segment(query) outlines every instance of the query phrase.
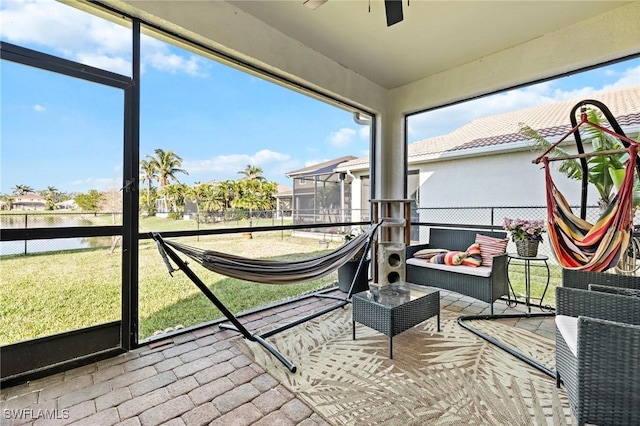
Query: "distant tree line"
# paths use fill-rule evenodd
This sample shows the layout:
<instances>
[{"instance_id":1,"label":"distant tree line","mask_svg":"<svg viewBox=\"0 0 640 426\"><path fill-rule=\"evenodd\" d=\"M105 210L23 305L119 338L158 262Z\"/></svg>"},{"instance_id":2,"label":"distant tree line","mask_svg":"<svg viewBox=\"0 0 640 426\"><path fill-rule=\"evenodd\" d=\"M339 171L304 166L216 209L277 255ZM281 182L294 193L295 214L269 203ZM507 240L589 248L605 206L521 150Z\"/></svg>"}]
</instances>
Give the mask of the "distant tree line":
<instances>
[{"instance_id":1,"label":"distant tree line","mask_svg":"<svg viewBox=\"0 0 640 426\"><path fill-rule=\"evenodd\" d=\"M12 194L0 194L0 200L3 201L2 209L11 209L12 204L15 202L16 198L29 194L38 194L43 198L46 210L55 210L58 203L73 199L77 194L61 192L57 188L50 186L43 190L36 190L31 186L23 184L17 184L12 190Z\"/></svg>"},{"instance_id":2,"label":"distant tree line","mask_svg":"<svg viewBox=\"0 0 640 426\"><path fill-rule=\"evenodd\" d=\"M147 215L156 215L159 205L164 205L172 217L182 217L186 202L193 202L199 213L208 213L219 212L223 214L230 210L245 210L249 212L260 210L272 210L276 207L275 195L277 191L277 183L268 181L264 178L262 169L255 165L247 165L245 169L237 172L243 176L237 180L198 182L191 186L179 182L177 174L189 174L182 166L182 158L170 150L156 149L153 155L147 154L140 164L140 211ZM47 210L54 210L57 203L68 200L73 200L81 210L93 212L102 211L121 212L121 192L116 189L104 192L92 189L85 193L76 193L72 194L60 192L54 186L38 192L28 185L19 184L14 187L11 195L0 196L9 209L16 197L30 193L38 193L44 198Z\"/></svg>"},{"instance_id":3,"label":"distant tree line","mask_svg":"<svg viewBox=\"0 0 640 426\"><path fill-rule=\"evenodd\" d=\"M158 200L163 200L171 215L176 216L184 212L185 203L190 201L194 203L198 213L225 212L230 209L259 210L271 210L275 208L275 195L277 191L277 183L266 181L261 168L254 165L247 165L245 169L239 172L243 177L237 180L198 182L191 186L179 182L177 174L189 174L182 167L182 158L173 152L156 149L153 155L148 155L140 162L141 178L141 183L145 185L141 192L140 202L142 211L149 215L157 214Z\"/></svg>"}]
</instances>

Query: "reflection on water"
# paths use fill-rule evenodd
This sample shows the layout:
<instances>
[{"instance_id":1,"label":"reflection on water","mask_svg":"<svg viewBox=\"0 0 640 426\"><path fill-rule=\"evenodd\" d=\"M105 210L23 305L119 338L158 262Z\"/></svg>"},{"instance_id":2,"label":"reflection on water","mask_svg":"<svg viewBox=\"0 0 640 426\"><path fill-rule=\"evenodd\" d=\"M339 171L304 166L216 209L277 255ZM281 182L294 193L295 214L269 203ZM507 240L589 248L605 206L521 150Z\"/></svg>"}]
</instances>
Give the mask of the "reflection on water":
<instances>
[{"instance_id":1,"label":"reflection on water","mask_svg":"<svg viewBox=\"0 0 640 426\"><path fill-rule=\"evenodd\" d=\"M0 216L0 225L3 229L8 228L42 228L61 227L92 226L94 223L83 215L54 214L50 215L42 214L4 214Z\"/></svg>"},{"instance_id":2,"label":"reflection on water","mask_svg":"<svg viewBox=\"0 0 640 426\"><path fill-rule=\"evenodd\" d=\"M40 253L54 251L71 250L102 247L110 247L112 243L112 237L91 237L89 238L70 238L48 239L21 241L4 241L0 242L0 256L21 254ZM15 228L50 228L69 227L92 226L96 224L83 215L67 215L55 214L51 215L41 214L9 214L0 216L0 228L4 229Z\"/></svg>"},{"instance_id":3,"label":"reflection on water","mask_svg":"<svg viewBox=\"0 0 640 426\"><path fill-rule=\"evenodd\" d=\"M71 250L102 247L110 247L112 243L112 237L92 237L88 238L68 238L22 241L8 241L0 242L0 256L9 255L36 253L40 253L54 251Z\"/></svg>"}]
</instances>

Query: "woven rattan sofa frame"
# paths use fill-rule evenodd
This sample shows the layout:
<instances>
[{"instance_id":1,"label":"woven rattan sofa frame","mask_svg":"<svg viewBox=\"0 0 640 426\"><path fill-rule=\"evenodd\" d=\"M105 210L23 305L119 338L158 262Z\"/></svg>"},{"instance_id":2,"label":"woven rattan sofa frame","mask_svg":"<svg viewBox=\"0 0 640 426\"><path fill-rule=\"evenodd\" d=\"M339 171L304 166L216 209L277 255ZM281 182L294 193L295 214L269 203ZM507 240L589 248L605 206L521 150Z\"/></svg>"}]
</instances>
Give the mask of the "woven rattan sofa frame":
<instances>
[{"instance_id":1,"label":"woven rattan sofa frame","mask_svg":"<svg viewBox=\"0 0 640 426\"><path fill-rule=\"evenodd\" d=\"M507 269L508 259L507 254L493 257L492 271L490 277L482 277L454 272L433 269L407 264L407 281L416 284L436 287L468 296L491 304L491 311L493 315L493 302L504 296L508 296L508 280ZM429 243L409 246L406 250L407 259L411 258L419 250L426 248L434 248L464 251L475 242L476 234L480 234L497 238L506 238L506 233L493 231L438 228L431 228L429 234Z\"/></svg>"},{"instance_id":2,"label":"woven rattan sofa frame","mask_svg":"<svg viewBox=\"0 0 640 426\"><path fill-rule=\"evenodd\" d=\"M494 345L551 377L555 379L555 372L531 358L471 325L474 320L491 320L508 318L539 317L554 315L553 312L512 314L504 314L494 315L493 303L503 296L508 296L509 283L508 278L508 254L493 256L491 277L481 277L453 272L438 270L407 264L407 281L417 284L436 287L475 298L490 304L491 310L491 315L467 315L459 317L457 321L459 325ZM464 251L475 242L477 234L498 238L506 238L506 232L475 229L430 228L429 244L414 245L407 247L407 259L413 256L415 252L423 248L437 248Z\"/></svg>"},{"instance_id":3,"label":"woven rattan sofa frame","mask_svg":"<svg viewBox=\"0 0 640 426\"><path fill-rule=\"evenodd\" d=\"M579 325L578 340L578 357L574 356L560 332L556 329L556 383L558 387L563 383L569 396L571 407L579 425L587 423L606 425L627 425L640 424L640 339L640 298L559 286L556 290L556 314L577 317Z\"/></svg>"}]
</instances>

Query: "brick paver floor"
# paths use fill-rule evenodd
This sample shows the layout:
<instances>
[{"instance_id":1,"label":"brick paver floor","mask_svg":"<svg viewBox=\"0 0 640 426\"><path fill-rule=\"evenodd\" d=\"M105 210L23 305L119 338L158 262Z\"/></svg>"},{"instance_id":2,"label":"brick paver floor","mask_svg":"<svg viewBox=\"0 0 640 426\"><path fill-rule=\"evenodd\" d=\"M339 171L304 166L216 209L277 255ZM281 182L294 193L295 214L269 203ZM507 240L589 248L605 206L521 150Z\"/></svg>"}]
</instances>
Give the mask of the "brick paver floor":
<instances>
[{"instance_id":1,"label":"brick paver floor","mask_svg":"<svg viewBox=\"0 0 640 426\"><path fill-rule=\"evenodd\" d=\"M236 332L213 325L162 338L125 354L1 390L2 425L138 425L143 426L164 425L296 425L311 426L328 424L325 420L230 343L230 338L237 336ZM277 307L243 317L242 321L250 331L264 330L268 327L290 322L295 318L336 302L325 298L309 298L287 306ZM461 315L489 314L489 305L474 299L441 290L441 306L459 311ZM514 326L538 332L548 337L554 337L553 317L545 318L521 318L511 321ZM497 301L494 305L495 314L525 311L522 307L509 308L504 301Z\"/></svg>"}]
</instances>

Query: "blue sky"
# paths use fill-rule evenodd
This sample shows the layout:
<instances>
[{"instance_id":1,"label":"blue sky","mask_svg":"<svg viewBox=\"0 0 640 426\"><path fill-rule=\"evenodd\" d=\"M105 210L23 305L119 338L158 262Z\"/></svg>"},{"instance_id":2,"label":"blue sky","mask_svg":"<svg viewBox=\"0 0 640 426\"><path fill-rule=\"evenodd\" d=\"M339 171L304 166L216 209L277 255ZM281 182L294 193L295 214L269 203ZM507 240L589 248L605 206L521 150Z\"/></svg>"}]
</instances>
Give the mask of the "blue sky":
<instances>
[{"instance_id":1,"label":"blue sky","mask_svg":"<svg viewBox=\"0 0 640 426\"><path fill-rule=\"evenodd\" d=\"M267 179L291 185L284 173L344 155L368 156L368 127L356 125L350 113L151 38L144 35L142 43L141 157L157 148L172 150L183 158L183 166L190 174L178 176L181 182L188 183L240 178L238 172L250 164L261 166ZM116 90L2 61L0 192L8 194L16 184L26 184L38 190L53 186L64 192L84 192L90 189L106 190L120 187L122 155L122 93ZM27 1L4 0L0 5L0 36L2 40L130 76L130 30L51 0ZM585 97L597 91L640 84L640 58L579 75L515 90L411 118L409 132L410 142L446 133L483 114L491 115L570 98Z\"/></svg>"}]
</instances>

